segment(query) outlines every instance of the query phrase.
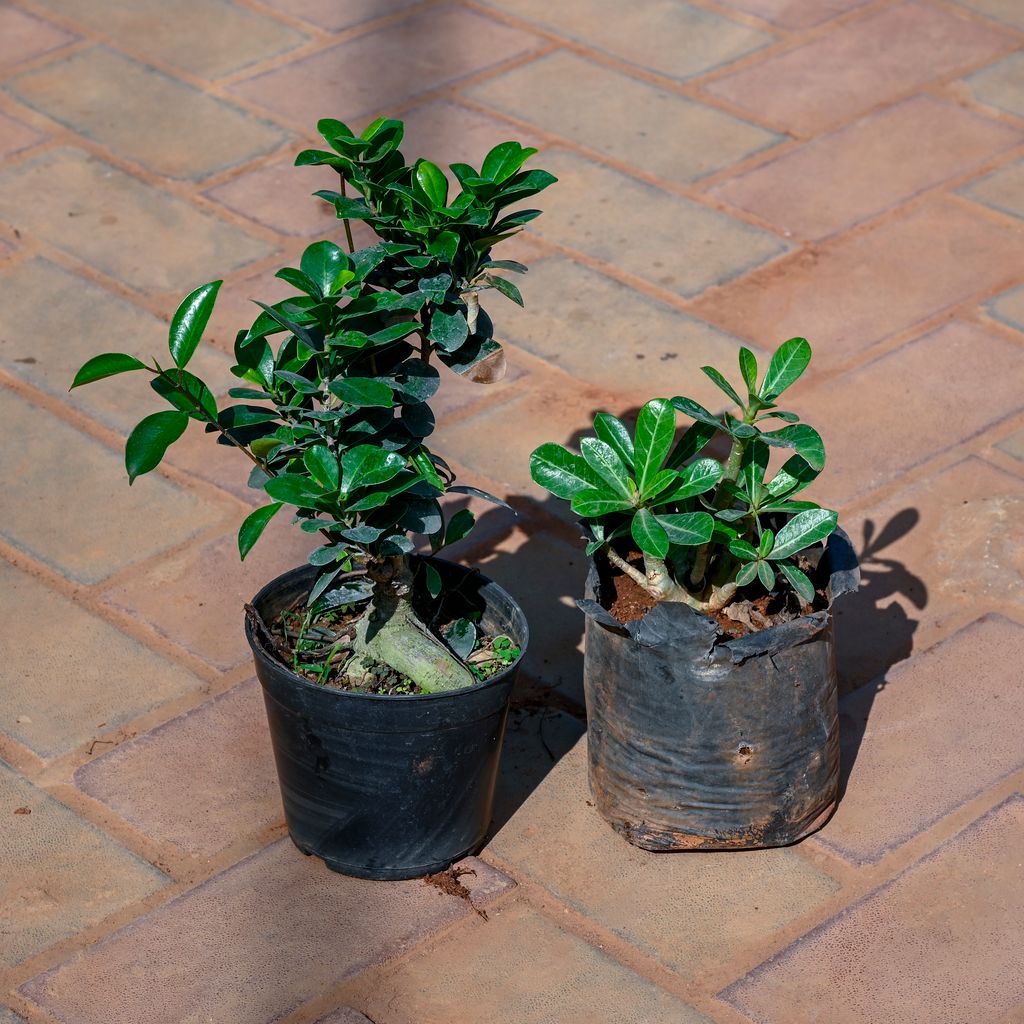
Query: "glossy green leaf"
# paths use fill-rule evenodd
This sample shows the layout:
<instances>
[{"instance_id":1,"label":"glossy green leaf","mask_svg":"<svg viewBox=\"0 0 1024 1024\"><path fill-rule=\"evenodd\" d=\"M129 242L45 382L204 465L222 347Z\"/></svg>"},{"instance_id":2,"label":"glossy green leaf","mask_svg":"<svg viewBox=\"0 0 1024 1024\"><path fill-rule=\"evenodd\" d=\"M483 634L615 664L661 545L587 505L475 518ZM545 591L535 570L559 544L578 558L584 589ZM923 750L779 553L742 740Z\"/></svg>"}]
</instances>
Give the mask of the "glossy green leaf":
<instances>
[{"instance_id":1,"label":"glossy green leaf","mask_svg":"<svg viewBox=\"0 0 1024 1024\"><path fill-rule=\"evenodd\" d=\"M359 199L347 197L338 192L330 190L319 190L312 195L324 200L334 206L337 218L347 220L370 220L374 218L374 213L363 199Z\"/></svg>"},{"instance_id":2,"label":"glossy green leaf","mask_svg":"<svg viewBox=\"0 0 1024 1024\"><path fill-rule=\"evenodd\" d=\"M476 641L476 626L468 618L460 618L446 628L443 635L446 642L456 656L465 661L473 651Z\"/></svg>"},{"instance_id":3,"label":"glossy green leaf","mask_svg":"<svg viewBox=\"0 0 1024 1024\"><path fill-rule=\"evenodd\" d=\"M666 469L658 472L648 483L646 488L640 495L643 504L652 505L663 504L669 499L665 496L666 492L671 493L670 489L680 481L680 474L673 470Z\"/></svg>"},{"instance_id":4,"label":"glossy green leaf","mask_svg":"<svg viewBox=\"0 0 1024 1024\"><path fill-rule=\"evenodd\" d=\"M515 509L505 501L491 493L485 490L467 485L452 485L447 488L448 493L457 493L464 494L479 498L506 509L516 515Z\"/></svg>"},{"instance_id":5,"label":"glossy green leaf","mask_svg":"<svg viewBox=\"0 0 1024 1024\"><path fill-rule=\"evenodd\" d=\"M819 471L812 469L802 457L796 455L787 460L778 472L768 484L768 493L776 497L788 496L799 492L811 484L819 476Z\"/></svg>"},{"instance_id":6,"label":"glossy green leaf","mask_svg":"<svg viewBox=\"0 0 1024 1024\"><path fill-rule=\"evenodd\" d=\"M504 278L494 275L487 274L485 277L486 282L493 288L510 299L521 307L525 305L521 292L516 285Z\"/></svg>"},{"instance_id":7,"label":"glossy green leaf","mask_svg":"<svg viewBox=\"0 0 1024 1024\"><path fill-rule=\"evenodd\" d=\"M264 490L269 496L277 501L300 507L316 507L314 503L323 498L324 492L314 480L307 476L294 473L285 473L268 479L264 484Z\"/></svg>"},{"instance_id":8,"label":"glossy green leaf","mask_svg":"<svg viewBox=\"0 0 1024 1024\"><path fill-rule=\"evenodd\" d=\"M694 422L684 433L670 454L667 463L668 468L678 468L689 459L703 450L720 429L719 425L712 426L701 422Z\"/></svg>"},{"instance_id":9,"label":"glossy green leaf","mask_svg":"<svg viewBox=\"0 0 1024 1024\"><path fill-rule=\"evenodd\" d=\"M346 404L360 408L391 408L394 404L394 392L389 385L378 379L370 378L347 377L332 381L329 386L330 392Z\"/></svg>"},{"instance_id":10,"label":"glossy green leaf","mask_svg":"<svg viewBox=\"0 0 1024 1024\"><path fill-rule=\"evenodd\" d=\"M680 472L680 484L665 496L673 501L679 501L705 493L715 487L721 479L723 474L723 467L717 460L709 458L701 458L684 467Z\"/></svg>"},{"instance_id":11,"label":"glossy green leaf","mask_svg":"<svg viewBox=\"0 0 1024 1024\"><path fill-rule=\"evenodd\" d=\"M633 441L626 426L616 417L608 413L601 412L596 415L594 421L594 429L598 437L613 449L629 470L634 468L634 448Z\"/></svg>"},{"instance_id":12,"label":"glossy green leaf","mask_svg":"<svg viewBox=\"0 0 1024 1024\"><path fill-rule=\"evenodd\" d=\"M209 422L217 419L218 413L216 401L213 394L205 383L187 370L177 369L169 369L151 379L150 384L153 390L177 409L200 421Z\"/></svg>"},{"instance_id":13,"label":"glossy green leaf","mask_svg":"<svg viewBox=\"0 0 1024 1024\"><path fill-rule=\"evenodd\" d=\"M633 539L643 553L653 555L659 558L664 558L668 553L670 545L669 537L664 527L653 513L646 509L640 509L633 518L631 524L631 534Z\"/></svg>"},{"instance_id":14,"label":"glossy green leaf","mask_svg":"<svg viewBox=\"0 0 1024 1024\"><path fill-rule=\"evenodd\" d=\"M761 437L764 442L774 447L793 448L802 457L813 470L819 471L823 469L825 464L825 451L823 442L818 432L807 424L801 423L787 426L775 431L763 432Z\"/></svg>"},{"instance_id":15,"label":"glossy green leaf","mask_svg":"<svg viewBox=\"0 0 1024 1024\"><path fill-rule=\"evenodd\" d=\"M596 517L615 512L625 511L633 507L630 501L610 495L606 491L595 489L583 489L571 498L571 507L574 512L585 517Z\"/></svg>"},{"instance_id":16,"label":"glossy green leaf","mask_svg":"<svg viewBox=\"0 0 1024 1024\"><path fill-rule=\"evenodd\" d=\"M440 209L446 206L448 193L448 179L440 168L426 160L419 160L416 165L414 176L416 181L434 209Z\"/></svg>"},{"instance_id":17,"label":"glossy green leaf","mask_svg":"<svg viewBox=\"0 0 1024 1024\"><path fill-rule=\"evenodd\" d=\"M426 588L431 597L435 599L439 596L443 588L442 578L434 566L428 564L424 566Z\"/></svg>"},{"instance_id":18,"label":"glossy green leaf","mask_svg":"<svg viewBox=\"0 0 1024 1024\"><path fill-rule=\"evenodd\" d=\"M775 567L781 571L800 598L807 603L813 603L816 594L814 585L804 572L788 561L780 561Z\"/></svg>"},{"instance_id":19,"label":"glossy green leaf","mask_svg":"<svg viewBox=\"0 0 1024 1024\"><path fill-rule=\"evenodd\" d=\"M744 346L739 349L739 363L740 371L749 394L752 397L757 395L758 391L757 381L758 371L756 358L752 352Z\"/></svg>"},{"instance_id":20,"label":"glossy green leaf","mask_svg":"<svg viewBox=\"0 0 1024 1024\"><path fill-rule=\"evenodd\" d=\"M657 398L647 402L641 409L637 419L634 443L634 462L639 488L643 491L665 463L671 450L675 433L676 419L672 403L664 399Z\"/></svg>"},{"instance_id":21,"label":"glossy green leaf","mask_svg":"<svg viewBox=\"0 0 1024 1024\"><path fill-rule=\"evenodd\" d=\"M759 557L763 559L769 555L773 548L775 536L772 530L766 528L762 533L757 549Z\"/></svg>"},{"instance_id":22,"label":"glossy green leaf","mask_svg":"<svg viewBox=\"0 0 1024 1024\"><path fill-rule=\"evenodd\" d=\"M345 271L349 270L349 259L339 247L330 241L318 241L306 248L301 256L300 269L316 286L322 295L326 296L334 294Z\"/></svg>"},{"instance_id":23,"label":"glossy green leaf","mask_svg":"<svg viewBox=\"0 0 1024 1024\"><path fill-rule=\"evenodd\" d=\"M357 446L345 452L342 458L342 483L344 493L350 493L358 488L382 484L391 480L406 468L406 459L394 452L387 452L374 445L366 444Z\"/></svg>"},{"instance_id":24,"label":"glossy green leaf","mask_svg":"<svg viewBox=\"0 0 1024 1024\"><path fill-rule=\"evenodd\" d=\"M753 561L757 560L759 556L756 548L746 540L737 538L728 545L729 550L735 557Z\"/></svg>"},{"instance_id":25,"label":"glossy green leaf","mask_svg":"<svg viewBox=\"0 0 1024 1024\"><path fill-rule=\"evenodd\" d=\"M812 545L827 538L836 528L838 516L836 512L820 508L801 512L783 526L776 535L775 544L770 557L774 560L787 558Z\"/></svg>"},{"instance_id":26,"label":"glossy green leaf","mask_svg":"<svg viewBox=\"0 0 1024 1024\"><path fill-rule=\"evenodd\" d=\"M745 586L752 582L758 575L758 563L754 560L743 565L738 569L735 580L738 586Z\"/></svg>"},{"instance_id":27,"label":"glossy green leaf","mask_svg":"<svg viewBox=\"0 0 1024 1024\"><path fill-rule=\"evenodd\" d=\"M144 363L132 356L121 353L105 353L89 359L78 371L71 385L71 389L79 386L122 373L146 368Z\"/></svg>"},{"instance_id":28,"label":"glossy green leaf","mask_svg":"<svg viewBox=\"0 0 1024 1024\"><path fill-rule=\"evenodd\" d=\"M448 522L445 529L444 540L445 545L454 544L468 536L474 527L476 520L474 513L468 509L460 509L454 513Z\"/></svg>"},{"instance_id":29,"label":"glossy green leaf","mask_svg":"<svg viewBox=\"0 0 1024 1024\"><path fill-rule=\"evenodd\" d=\"M530 465L531 476L535 483L549 491L557 497L570 500L583 491L601 486L601 478L594 472L583 458L554 443L547 443L539 447L531 454Z\"/></svg>"},{"instance_id":30,"label":"glossy green leaf","mask_svg":"<svg viewBox=\"0 0 1024 1024\"><path fill-rule=\"evenodd\" d=\"M303 453L303 462L312 477L324 490L329 491L338 490L340 479L339 463L337 456L325 445L313 445Z\"/></svg>"},{"instance_id":31,"label":"glossy green leaf","mask_svg":"<svg viewBox=\"0 0 1024 1024\"><path fill-rule=\"evenodd\" d=\"M609 490L617 496L629 500L634 492L629 485L629 478L625 465L611 446L597 438L585 437L579 442L584 460Z\"/></svg>"},{"instance_id":32,"label":"glossy green leaf","mask_svg":"<svg viewBox=\"0 0 1024 1024\"><path fill-rule=\"evenodd\" d=\"M524 147L519 142L509 141L495 146L485 157L481 170L481 177L497 184L504 182L518 171L528 158L537 152L536 148Z\"/></svg>"},{"instance_id":33,"label":"glossy green leaf","mask_svg":"<svg viewBox=\"0 0 1024 1024\"><path fill-rule=\"evenodd\" d=\"M443 231L426 247L427 253L434 256L439 260L446 263L454 263L459 246L459 235L453 231Z\"/></svg>"},{"instance_id":34,"label":"glossy green leaf","mask_svg":"<svg viewBox=\"0 0 1024 1024\"><path fill-rule=\"evenodd\" d=\"M276 502L256 509L245 518L238 531L237 540L240 557L243 561L251 549L262 534L266 526L273 517L282 507L281 503Z\"/></svg>"},{"instance_id":35,"label":"glossy green leaf","mask_svg":"<svg viewBox=\"0 0 1024 1024\"><path fill-rule=\"evenodd\" d=\"M722 421L702 406L690 399L682 396L678 396L672 399L672 404L685 415L696 421L719 430L723 429Z\"/></svg>"},{"instance_id":36,"label":"glossy green leaf","mask_svg":"<svg viewBox=\"0 0 1024 1024\"><path fill-rule=\"evenodd\" d=\"M792 338L782 344L773 355L760 390L760 396L763 400L772 401L780 395L800 377L806 369L811 359L812 351L808 342L802 338Z\"/></svg>"},{"instance_id":37,"label":"glossy green leaf","mask_svg":"<svg viewBox=\"0 0 1024 1024\"><path fill-rule=\"evenodd\" d=\"M139 476L153 470L161 461L168 447L182 436L188 425L189 415L179 411L164 411L152 414L144 418L132 431L127 439L125 451L125 462L130 484Z\"/></svg>"},{"instance_id":38,"label":"glossy green leaf","mask_svg":"<svg viewBox=\"0 0 1024 1024\"><path fill-rule=\"evenodd\" d=\"M734 402L741 408L745 408L745 403L738 394L726 378L716 369L710 366L702 366L702 371Z\"/></svg>"},{"instance_id":39,"label":"glossy green leaf","mask_svg":"<svg viewBox=\"0 0 1024 1024\"><path fill-rule=\"evenodd\" d=\"M430 331L428 335L429 340L433 342L444 352L454 352L464 344L469 335L468 325L465 314L461 312L447 313L440 310L434 310L431 319Z\"/></svg>"},{"instance_id":40,"label":"glossy green leaf","mask_svg":"<svg viewBox=\"0 0 1024 1024\"><path fill-rule=\"evenodd\" d=\"M715 524L712 516L707 511L675 514L659 514L655 516L657 523L662 527L671 543L678 546L693 546L707 543L711 540Z\"/></svg>"},{"instance_id":41,"label":"glossy green leaf","mask_svg":"<svg viewBox=\"0 0 1024 1024\"><path fill-rule=\"evenodd\" d=\"M738 481L745 493L753 504L759 504L764 490L764 477L769 463L770 455L769 447L760 439L755 439L748 444L744 450L740 466Z\"/></svg>"},{"instance_id":42,"label":"glossy green leaf","mask_svg":"<svg viewBox=\"0 0 1024 1024\"><path fill-rule=\"evenodd\" d=\"M776 575L773 567L767 561L759 561L757 564L757 572L759 580L767 591L771 592L774 586Z\"/></svg>"},{"instance_id":43,"label":"glossy green leaf","mask_svg":"<svg viewBox=\"0 0 1024 1024\"><path fill-rule=\"evenodd\" d=\"M168 343L170 353L176 366L184 368L194 353L211 316L222 281L218 280L204 285L191 292L177 308L171 320Z\"/></svg>"}]
</instances>

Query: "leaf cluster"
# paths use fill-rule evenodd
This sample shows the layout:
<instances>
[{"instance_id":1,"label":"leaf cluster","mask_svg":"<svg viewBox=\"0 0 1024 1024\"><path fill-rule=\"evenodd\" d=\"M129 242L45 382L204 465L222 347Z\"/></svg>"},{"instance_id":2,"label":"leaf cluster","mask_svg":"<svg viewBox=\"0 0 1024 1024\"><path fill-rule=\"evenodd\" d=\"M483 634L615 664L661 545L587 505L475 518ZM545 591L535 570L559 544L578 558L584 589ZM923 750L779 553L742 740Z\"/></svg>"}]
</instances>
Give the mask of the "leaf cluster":
<instances>
[{"instance_id":1,"label":"leaf cluster","mask_svg":"<svg viewBox=\"0 0 1024 1024\"><path fill-rule=\"evenodd\" d=\"M341 218L366 220L379 236L377 244L349 253L330 241L317 241L303 251L298 267L283 267L276 276L291 285L297 294L273 304L263 304L251 325L236 335L229 404L220 405L212 388L187 368L208 324L222 282L203 284L183 300L171 320L168 343L171 365L150 364L121 353L106 353L89 360L76 375L72 388L128 371L149 371L151 388L171 407L143 418L125 443L129 482L154 469L193 419L223 443L242 449L254 464L249 485L264 491L270 501L244 519L237 541L243 559L280 508L291 507L301 528L324 541L309 560L323 569L309 601L331 589L339 601L357 599L358 585L343 583L354 562L407 555L414 549L413 535L426 536L435 552L469 534L474 515L465 509L446 520L438 500L447 492L472 493L505 504L477 489L456 485L450 467L425 444L436 424L429 403L442 380L434 360L464 374L501 349L491 336L491 322L475 300L476 290L489 286L522 302L516 290L490 271L525 267L490 260L490 247L538 213L502 215L509 203L535 193L555 179L543 172L518 170L534 151L509 141L490 151L480 172L457 164L464 191L449 203L445 175L423 159L407 166L399 149L402 122L381 119L357 136L338 121L319 122L333 153L300 153L297 164L328 163L361 194L351 201L340 193L319 194L335 203ZM435 572L426 582L434 596L441 586Z\"/></svg>"},{"instance_id":2,"label":"leaf cluster","mask_svg":"<svg viewBox=\"0 0 1024 1024\"><path fill-rule=\"evenodd\" d=\"M634 433L608 412L596 415L593 436L582 438L579 455L557 444L543 444L530 457L533 480L568 502L593 534L587 554L634 546L644 555L643 586L661 600L682 600L703 611L718 610L735 597L738 589L757 582L770 593L782 578L806 603L815 600L814 585L793 559L835 530L838 515L798 496L825 467L825 450L819 433L793 413L779 408L776 400L805 372L812 354L809 343L797 337L778 347L761 381L755 356L745 347L739 352L740 388L735 388L720 371L707 365L701 369L738 409L716 415L688 397L654 398L640 410ZM715 437L727 439L730 453L723 462L704 453ZM792 453L776 471L769 473L771 449L785 449ZM677 412L691 421L677 438Z\"/></svg>"}]
</instances>

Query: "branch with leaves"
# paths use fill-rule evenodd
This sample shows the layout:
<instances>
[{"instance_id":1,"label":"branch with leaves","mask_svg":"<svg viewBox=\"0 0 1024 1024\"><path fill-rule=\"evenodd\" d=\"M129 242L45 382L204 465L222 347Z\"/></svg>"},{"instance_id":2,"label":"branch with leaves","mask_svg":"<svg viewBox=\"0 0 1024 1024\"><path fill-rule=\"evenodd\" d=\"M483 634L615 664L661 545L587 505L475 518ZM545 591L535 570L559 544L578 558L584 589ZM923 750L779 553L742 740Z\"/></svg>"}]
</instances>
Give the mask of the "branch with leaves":
<instances>
[{"instance_id":1,"label":"branch with leaves","mask_svg":"<svg viewBox=\"0 0 1024 1024\"><path fill-rule=\"evenodd\" d=\"M655 398L641 408L633 434L619 419L605 412L594 417L594 436L582 438L580 455L554 443L542 445L531 456L531 477L553 494L568 501L592 534L587 553L604 552L610 562L656 600L682 602L703 613L720 611L745 588L758 585L770 593L781 583L790 586L806 604L815 600L815 587L795 558L826 539L837 526L837 513L797 497L824 469L825 453L820 434L793 413L777 408L777 399L804 373L811 359L811 347L803 338L793 338L776 350L760 384L756 359L748 349L740 348L739 363L745 397L718 370L707 365L701 369L739 409L717 416L688 397ZM714 437L726 436L730 451L724 462L701 454ZM769 477L771 449L789 449L793 454ZM643 571L630 563L620 548L634 545L642 555ZM680 437L675 437L678 411L693 421ZM786 425L766 429L772 419Z\"/></svg>"}]
</instances>

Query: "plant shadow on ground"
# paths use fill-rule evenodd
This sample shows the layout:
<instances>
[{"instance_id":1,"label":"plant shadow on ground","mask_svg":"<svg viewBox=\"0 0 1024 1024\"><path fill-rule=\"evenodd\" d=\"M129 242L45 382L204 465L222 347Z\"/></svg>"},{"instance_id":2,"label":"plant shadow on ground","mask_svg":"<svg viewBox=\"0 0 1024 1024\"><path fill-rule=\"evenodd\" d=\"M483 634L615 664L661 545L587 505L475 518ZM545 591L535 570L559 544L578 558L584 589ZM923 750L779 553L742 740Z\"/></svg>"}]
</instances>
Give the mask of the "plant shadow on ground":
<instances>
[{"instance_id":1,"label":"plant shadow on ground","mask_svg":"<svg viewBox=\"0 0 1024 1024\"><path fill-rule=\"evenodd\" d=\"M916 508L906 508L897 513L877 531L874 520L864 519L858 553L861 570L861 588L837 603L835 617L838 675L841 699L840 705L841 799L844 794L865 733L874 698L886 686L888 671L911 655L918 622L906 609L922 611L929 601L926 583L897 560L883 556L884 551L910 533L921 519Z\"/></svg>"}]
</instances>

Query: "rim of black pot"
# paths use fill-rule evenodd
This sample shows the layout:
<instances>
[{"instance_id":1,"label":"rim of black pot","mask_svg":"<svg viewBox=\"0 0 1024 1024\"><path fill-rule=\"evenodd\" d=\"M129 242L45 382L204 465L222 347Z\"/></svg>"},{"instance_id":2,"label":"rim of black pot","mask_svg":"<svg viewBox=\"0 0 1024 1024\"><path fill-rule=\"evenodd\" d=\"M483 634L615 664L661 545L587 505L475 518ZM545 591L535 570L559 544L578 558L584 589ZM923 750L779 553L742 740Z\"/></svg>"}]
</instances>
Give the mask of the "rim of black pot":
<instances>
[{"instance_id":1,"label":"rim of black pot","mask_svg":"<svg viewBox=\"0 0 1024 1024\"><path fill-rule=\"evenodd\" d=\"M475 575L487 586L492 587L505 596L519 612L522 619L521 655L514 662L492 676L473 685L455 690L436 693L406 694L375 694L330 687L313 682L297 674L289 667L269 654L260 638L255 637L250 617L245 615L245 634L254 655L266 665L285 673L290 682L320 692L347 698L391 702L407 702L451 699L463 694L478 693L500 683L521 664L529 644L529 624L518 602L500 585L476 569L470 569L444 559L430 559L434 561L441 561ZM251 604L257 606L266 593L284 578L311 569L307 564L287 571L265 584L252 599Z\"/></svg>"}]
</instances>

